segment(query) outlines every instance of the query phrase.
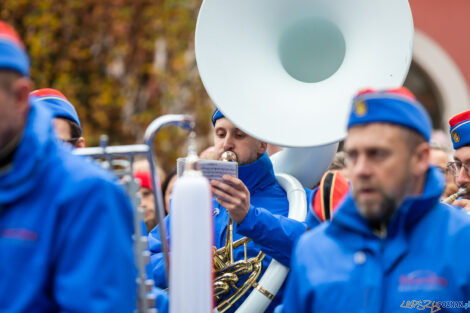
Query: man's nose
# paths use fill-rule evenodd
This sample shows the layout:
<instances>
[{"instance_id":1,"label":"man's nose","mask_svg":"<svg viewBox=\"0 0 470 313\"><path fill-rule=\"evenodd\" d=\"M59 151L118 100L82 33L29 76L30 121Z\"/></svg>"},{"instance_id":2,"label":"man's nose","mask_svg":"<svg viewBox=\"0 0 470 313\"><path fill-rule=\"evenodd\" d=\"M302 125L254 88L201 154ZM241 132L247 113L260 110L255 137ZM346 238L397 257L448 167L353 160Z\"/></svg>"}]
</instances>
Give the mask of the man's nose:
<instances>
[{"instance_id":1,"label":"man's nose","mask_svg":"<svg viewBox=\"0 0 470 313\"><path fill-rule=\"evenodd\" d=\"M459 186L461 186L465 184L469 184L470 182L470 178L464 166L462 166L459 172L457 172L456 180L456 184Z\"/></svg>"},{"instance_id":2,"label":"man's nose","mask_svg":"<svg viewBox=\"0 0 470 313\"><path fill-rule=\"evenodd\" d=\"M227 135L225 138L223 147L224 149L224 151L230 151L234 149L234 144L233 139L231 135Z\"/></svg>"},{"instance_id":3,"label":"man's nose","mask_svg":"<svg viewBox=\"0 0 470 313\"><path fill-rule=\"evenodd\" d=\"M361 155L357 158L356 162L350 165L350 169L353 175L357 176L358 177L367 177L371 175L371 165L369 161L366 156Z\"/></svg>"}]
</instances>

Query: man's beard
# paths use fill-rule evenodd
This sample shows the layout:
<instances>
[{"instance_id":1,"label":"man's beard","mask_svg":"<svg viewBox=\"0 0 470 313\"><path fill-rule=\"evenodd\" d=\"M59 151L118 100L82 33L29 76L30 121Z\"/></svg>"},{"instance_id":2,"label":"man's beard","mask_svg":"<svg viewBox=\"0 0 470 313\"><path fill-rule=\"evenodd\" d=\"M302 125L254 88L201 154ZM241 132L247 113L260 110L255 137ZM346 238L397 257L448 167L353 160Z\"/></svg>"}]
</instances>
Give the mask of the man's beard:
<instances>
[{"instance_id":1,"label":"man's beard","mask_svg":"<svg viewBox=\"0 0 470 313\"><path fill-rule=\"evenodd\" d=\"M383 192L380 192L382 197L381 201L374 203L361 203L356 200L357 205L360 213L369 223L370 227L374 230L380 230L384 227L386 227L397 209L397 202L393 197L389 196Z\"/></svg>"}]
</instances>

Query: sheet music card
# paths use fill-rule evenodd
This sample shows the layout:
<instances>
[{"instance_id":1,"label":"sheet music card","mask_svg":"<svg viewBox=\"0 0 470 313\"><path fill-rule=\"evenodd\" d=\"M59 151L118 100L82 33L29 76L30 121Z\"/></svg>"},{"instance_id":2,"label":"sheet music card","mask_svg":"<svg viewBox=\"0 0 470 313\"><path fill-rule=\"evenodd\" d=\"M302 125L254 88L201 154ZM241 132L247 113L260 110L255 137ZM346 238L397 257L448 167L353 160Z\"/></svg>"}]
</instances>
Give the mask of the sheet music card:
<instances>
[{"instance_id":1,"label":"sheet music card","mask_svg":"<svg viewBox=\"0 0 470 313\"><path fill-rule=\"evenodd\" d=\"M210 160L200 159L199 162L201 170L204 176L209 180L217 180L222 181L222 176L226 174L233 176L238 178L238 164L235 162L227 162L215 160ZM179 178L182 175L184 171L185 158L177 158L177 174Z\"/></svg>"}]
</instances>

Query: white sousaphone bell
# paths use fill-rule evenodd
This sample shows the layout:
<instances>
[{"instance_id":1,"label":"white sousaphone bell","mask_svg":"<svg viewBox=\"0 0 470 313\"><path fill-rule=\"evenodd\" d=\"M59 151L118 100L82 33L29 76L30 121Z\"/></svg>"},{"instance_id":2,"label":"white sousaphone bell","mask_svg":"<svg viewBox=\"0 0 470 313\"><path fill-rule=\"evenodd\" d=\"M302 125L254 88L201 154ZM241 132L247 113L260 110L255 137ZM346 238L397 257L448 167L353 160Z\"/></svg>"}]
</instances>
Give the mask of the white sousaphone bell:
<instances>
[{"instance_id":1,"label":"white sousaphone bell","mask_svg":"<svg viewBox=\"0 0 470 313\"><path fill-rule=\"evenodd\" d=\"M387 88L402 85L411 63L413 36L413 23L408 0L203 0L197 22L195 42L196 57L200 76L211 98L223 114L248 134L266 142L286 147L305 147L318 146L340 141L345 137L345 127L351 99L358 90L366 87Z\"/></svg>"},{"instance_id":2,"label":"white sousaphone bell","mask_svg":"<svg viewBox=\"0 0 470 313\"><path fill-rule=\"evenodd\" d=\"M319 180L333 158L338 144L345 136L350 104L353 96L358 90L368 87L380 89L399 86L403 84L411 62L413 38L413 22L408 0L203 0L196 25L195 48L197 63L201 79L210 97L222 113L238 127L250 135L266 142L288 148L276 154L273 158L275 170L293 175L305 186L311 186ZM288 269L273 260L259 284L274 295L280 287ZM269 303L263 295L254 290L237 312L263 312ZM289 213L299 219L305 216L305 204L301 212Z\"/></svg>"}]
</instances>

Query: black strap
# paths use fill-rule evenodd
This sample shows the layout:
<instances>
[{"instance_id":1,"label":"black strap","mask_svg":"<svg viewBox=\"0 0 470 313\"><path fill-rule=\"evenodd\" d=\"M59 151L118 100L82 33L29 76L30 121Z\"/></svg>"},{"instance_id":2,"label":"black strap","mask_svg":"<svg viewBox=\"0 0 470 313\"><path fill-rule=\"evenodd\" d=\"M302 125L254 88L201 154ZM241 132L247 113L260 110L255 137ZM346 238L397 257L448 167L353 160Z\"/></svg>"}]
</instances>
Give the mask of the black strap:
<instances>
[{"instance_id":1,"label":"black strap","mask_svg":"<svg viewBox=\"0 0 470 313\"><path fill-rule=\"evenodd\" d=\"M330 201L332 189L331 191L335 174L334 172L328 172L324 177L323 183L322 186L322 192L324 207L323 207L325 219L325 221L331 219L331 205Z\"/></svg>"}]
</instances>

